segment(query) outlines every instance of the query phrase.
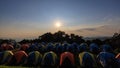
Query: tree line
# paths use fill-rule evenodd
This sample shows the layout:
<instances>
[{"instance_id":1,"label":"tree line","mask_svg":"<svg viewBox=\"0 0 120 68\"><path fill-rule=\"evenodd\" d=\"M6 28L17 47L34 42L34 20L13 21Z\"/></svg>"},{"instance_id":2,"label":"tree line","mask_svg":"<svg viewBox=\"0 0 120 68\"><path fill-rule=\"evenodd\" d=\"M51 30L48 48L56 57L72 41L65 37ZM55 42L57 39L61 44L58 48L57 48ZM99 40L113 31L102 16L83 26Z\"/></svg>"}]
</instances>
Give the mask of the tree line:
<instances>
[{"instance_id":1,"label":"tree line","mask_svg":"<svg viewBox=\"0 0 120 68\"><path fill-rule=\"evenodd\" d=\"M108 39L103 40L103 41L98 38L91 40L87 40L83 39L83 36L76 35L72 33L73 34L67 34L63 31L59 31L54 33L48 32L44 34L39 36L38 38L34 39L24 39L19 42L20 44L27 43L42 43L40 42L50 43L48 42L54 43L58 42L59 43L64 43L65 42L70 43L70 44L75 42L75 43L79 44L83 43L83 42L88 44L88 45L93 42L99 44L97 45L107 44L111 45L114 49L116 49L120 48L120 33L114 33L112 37ZM17 42L15 40L11 39L0 39L0 44L1 44L5 42L9 43L12 42Z\"/></svg>"}]
</instances>

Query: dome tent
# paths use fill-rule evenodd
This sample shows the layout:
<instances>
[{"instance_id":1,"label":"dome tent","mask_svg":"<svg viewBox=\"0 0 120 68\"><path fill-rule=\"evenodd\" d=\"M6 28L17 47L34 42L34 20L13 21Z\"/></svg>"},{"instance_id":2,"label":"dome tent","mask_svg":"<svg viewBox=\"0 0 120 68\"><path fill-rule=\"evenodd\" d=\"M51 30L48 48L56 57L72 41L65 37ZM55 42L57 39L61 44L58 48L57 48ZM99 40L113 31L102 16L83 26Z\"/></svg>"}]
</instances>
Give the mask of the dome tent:
<instances>
[{"instance_id":1,"label":"dome tent","mask_svg":"<svg viewBox=\"0 0 120 68\"><path fill-rule=\"evenodd\" d=\"M27 51L27 50L29 47L29 45L28 44L25 44L21 45L21 46L20 50Z\"/></svg>"},{"instance_id":2,"label":"dome tent","mask_svg":"<svg viewBox=\"0 0 120 68\"><path fill-rule=\"evenodd\" d=\"M21 50L22 51L19 51L15 52L13 58L12 57L12 62L10 62L14 65L22 65L26 64L27 58L28 56L26 52Z\"/></svg>"},{"instance_id":3,"label":"dome tent","mask_svg":"<svg viewBox=\"0 0 120 68\"><path fill-rule=\"evenodd\" d=\"M118 53L115 58L117 59L118 64L118 68L120 68L120 64L119 66L120 62L120 53Z\"/></svg>"},{"instance_id":4,"label":"dome tent","mask_svg":"<svg viewBox=\"0 0 120 68\"><path fill-rule=\"evenodd\" d=\"M91 43L89 49L91 50L89 51L95 54L98 54L99 52L99 48L97 44L93 43Z\"/></svg>"},{"instance_id":5,"label":"dome tent","mask_svg":"<svg viewBox=\"0 0 120 68\"><path fill-rule=\"evenodd\" d=\"M68 43L64 43L62 44L63 48L63 52L67 51L67 47L70 45Z\"/></svg>"},{"instance_id":6,"label":"dome tent","mask_svg":"<svg viewBox=\"0 0 120 68\"><path fill-rule=\"evenodd\" d=\"M77 47L79 53L87 50L88 45L86 43L82 43L78 46Z\"/></svg>"},{"instance_id":7,"label":"dome tent","mask_svg":"<svg viewBox=\"0 0 120 68\"><path fill-rule=\"evenodd\" d=\"M68 45L66 50L72 53L76 52L75 51L75 50L73 45Z\"/></svg>"},{"instance_id":8,"label":"dome tent","mask_svg":"<svg viewBox=\"0 0 120 68\"><path fill-rule=\"evenodd\" d=\"M112 52L113 50L111 46L107 44L104 44L102 47L102 51L105 52Z\"/></svg>"},{"instance_id":9,"label":"dome tent","mask_svg":"<svg viewBox=\"0 0 120 68\"><path fill-rule=\"evenodd\" d=\"M12 44L10 43L3 43L0 47L2 51L4 51L7 50L5 51L9 50L13 50L14 48Z\"/></svg>"},{"instance_id":10,"label":"dome tent","mask_svg":"<svg viewBox=\"0 0 120 68\"><path fill-rule=\"evenodd\" d=\"M64 68L69 67L75 67L75 63L74 54L73 54L70 52L65 52L61 54L60 59L60 66L58 67L62 68L66 67Z\"/></svg>"},{"instance_id":11,"label":"dome tent","mask_svg":"<svg viewBox=\"0 0 120 68\"><path fill-rule=\"evenodd\" d=\"M37 45L38 49L37 51L38 51L42 54L44 54L45 50L45 46L43 44L39 44Z\"/></svg>"},{"instance_id":12,"label":"dome tent","mask_svg":"<svg viewBox=\"0 0 120 68\"><path fill-rule=\"evenodd\" d=\"M58 62L57 55L52 51L48 52L46 52L43 57L42 60L41 65L44 67L56 67L56 66Z\"/></svg>"},{"instance_id":13,"label":"dome tent","mask_svg":"<svg viewBox=\"0 0 120 68\"><path fill-rule=\"evenodd\" d=\"M31 44L33 45L30 45L27 51L29 52L36 51L38 50L38 46L35 44Z\"/></svg>"},{"instance_id":14,"label":"dome tent","mask_svg":"<svg viewBox=\"0 0 120 68\"><path fill-rule=\"evenodd\" d=\"M74 54L77 54L78 51L77 48L79 45L77 43L73 42L71 45L73 48Z\"/></svg>"},{"instance_id":15,"label":"dome tent","mask_svg":"<svg viewBox=\"0 0 120 68\"><path fill-rule=\"evenodd\" d=\"M46 47L47 52L52 51L54 51L54 47L52 43L48 43Z\"/></svg>"},{"instance_id":16,"label":"dome tent","mask_svg":"<svg viewBox=\"0 0 120 68\"><path fill-rule=\"evenodd\" d=\"M119 59L120 61L120 53L118 53L115 58Z\"/></svg>"},{"instance_id":17,"label":"dome tent","mask_svg":"<svg viewBox=\"0 0 120 68\"><path fill-rule=\"evenodd\" d=\"M30 65L35 66L42 64L41 63L42 57L42 53L41 55L38 51L33 51L28 54L28 58L27 62L28 66L32 66Z\"/></svg>"},{"instance_id":18,"label":"dome tent","mask_svg":"<svg viewBox=\"0 0 120 68\"><path fill-rule=\"evenodd\" d=\"M7 43L2 43L0 46L1 51L5 51L6 49Z\"/></svg>"},{"instance_id":19,"label":"dome tent","mask_svg":"<svg viewBox=\"0 0 120 68\"><path fill-rule=\"evenodd\" d=\"M79 61L80 67L87 68L96 68L97 66L97 64L93 54L88 52L83 52L79 53Z\"/></svg>"},{"instance_id":20,"label":"dome tent","mask_svg":"<svg viewBox=\"0 0 120 68\"><path fill-rule=\"evenodd\" d=\"M5 50L13 50L14 49L13 45L8 44L5 48L7 49Z\"/></svg>"},{"instance_id":21,"label":"dome tent","mask_svg":"<svg viewBox=\"0 0 120 68\"><path fill-rule=\"evenodd\" d=\"M0 61L2 60L2 57L3 57L3 52L0 52ZM0 63L1 63L1 62Z\"/></svg>"},{"instance_id":22,"label":"dome tent","mask_svg":"<svg viewBox=\"0 0 120 68\"><path fill-rule=\"evenodd\" d=\"M103 68L117 68L116 65L117 67L116 58L115 60L115 55L111 53L107 52L100 52L97 57L97 58L99 62Z\"/></svg>"},{"instance_id":23,"label":"dome tent","mask_svg":"<svg viewBox=\"0 0 120 68\"><path fill-rule=\"evenodd\" d=\"M59 57L60 55L63 51L63 46L60 44L55 44L57 45L56 48L56 52Z\"/></svg>"},{"instance_id":24,"label":"dome tent","mask_svg":"<svg viewBox=\"0 0 120 68\"><path fill-rule=\"evenodd\" d=\"M12 51L3 51L3 56L2 57L1 64L10 64L10 62L14 54L13 55Z\"/></svg>"}]
</instances>

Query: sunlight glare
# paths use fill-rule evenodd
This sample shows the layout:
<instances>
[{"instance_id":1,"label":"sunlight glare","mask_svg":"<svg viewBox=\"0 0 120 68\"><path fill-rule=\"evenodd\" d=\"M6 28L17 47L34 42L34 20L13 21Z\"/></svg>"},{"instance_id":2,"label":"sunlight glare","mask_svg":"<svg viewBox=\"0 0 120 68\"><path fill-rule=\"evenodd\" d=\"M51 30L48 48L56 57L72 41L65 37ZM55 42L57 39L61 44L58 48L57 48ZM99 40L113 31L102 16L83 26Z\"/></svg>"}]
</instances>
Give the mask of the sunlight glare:
<instances>
[{"instance_id":1,"label":"sunlight glare","mask_svg":"<svg viewBox=\"0 0 120 68\"><path fill-rule=\"evenodd\" d=\"M56 28L57 27L61 27L61 23L62 22L58 21L56 22L55 23Z\"/></svg>"}]
</instances>

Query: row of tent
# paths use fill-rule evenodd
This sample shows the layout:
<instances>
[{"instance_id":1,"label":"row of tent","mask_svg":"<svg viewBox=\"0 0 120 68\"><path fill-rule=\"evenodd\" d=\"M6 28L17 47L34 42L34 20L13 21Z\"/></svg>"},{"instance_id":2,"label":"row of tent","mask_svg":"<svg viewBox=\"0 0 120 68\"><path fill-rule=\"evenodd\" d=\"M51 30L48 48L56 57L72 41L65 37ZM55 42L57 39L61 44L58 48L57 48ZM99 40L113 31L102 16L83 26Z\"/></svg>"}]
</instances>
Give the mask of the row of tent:
<instances>
[{"instance_id":1,"label":"row of tent","mask_svg":"<svg viewBox=\"0 0 120 68\"><path fill-rule=\"evenodd\" d=\"M83 43L79 45L75 43L71 44L63 43L65 44L55 44L49 43L47 44L43 43L39 44L35 43L31 45L27 44L23 44L17 49L15 49L13 45L9 44L3 44L1 45L0 60L0 64L3 65L21 65L32 66L49 67L58 67L56 66L63 67L67 67L65 66L73 67L94 68L120 68L119 66L120 64L120 54L116 55L113 52L113 50L111 46L105 44L100 48L97 44L93 43L92 42L88 48L88 45L85 43Z\"/></svg>"},{"instance_id":2,"label":"row of tent","mask_svg":"<svg viewBox=\"0 0 120 68\"><path fill-rule=\"evenodd\" d=\"M18 49L22 50L28 53L32 51L38 51L42 53L42 54L46 52L53 51L58 54L62 54L60 53L67 51L74 53L74 54L79 53L83 51L89 51L93 53L97 54L101 51L105 51L112 52L113 50L111 46L110 48L110 46L106 44L101 47L100 47L96 44L95 43L91 43L89 46L85 43L82 43L79 45L75 43L71 44L66 43L62 44L57 43L55 44L51 43L45 44L46 43L37 44L39 43L35 43L31 45L29 44L25 44L19 45ZM0 47L0 51L13 50L17 49L11 44L9 44L3 43L5 44L1 44Z\"/></svg>"},{"instance_id":3,"label":"row of tent","mask_svg":"<svg viewBox=\"0 0 120 68\"><path fill-rule=\"evenodd\" d=\"M52 51L48 52L46 52L43 56L40 52L36 51L33 51L28 54L24 51L20 50L22 51L18 51L14 53L12 51L8 51L0 52L0 64L3 65L22 65L36 67L40 66L43 67L63 67L61 68L66 67L75 68L79 67L88 68L119 68L120 62L120 54L118 54L115 58L115 55L111 53L107 52L99 52L101 53L96 56L89 52L83 52L79 53L78 57L74 57L76 56L72 53L70 52L64 52L59 56L55 55L57 54Z\"/></svg>"}]
</instances>

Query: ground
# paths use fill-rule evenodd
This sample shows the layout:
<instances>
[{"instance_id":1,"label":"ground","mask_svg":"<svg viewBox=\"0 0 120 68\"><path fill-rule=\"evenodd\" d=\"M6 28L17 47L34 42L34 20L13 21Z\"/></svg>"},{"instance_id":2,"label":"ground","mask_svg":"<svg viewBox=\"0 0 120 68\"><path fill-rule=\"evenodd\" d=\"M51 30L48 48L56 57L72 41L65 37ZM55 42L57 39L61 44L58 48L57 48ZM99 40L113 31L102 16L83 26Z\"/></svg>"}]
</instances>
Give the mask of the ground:
<instances>
[{"instance_id":1,"label":"ground","mask_svg":"<svg viewBox=\"0 0 120 68\"><path fill-rule=\"evenodd\" d=\"M0 68L30 68L32 67L28 67L16 66L10 66L0 65Z\"/></svg>"}]
</instances>

